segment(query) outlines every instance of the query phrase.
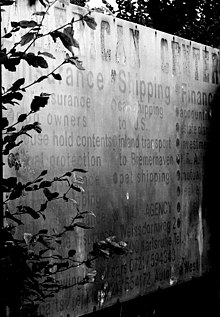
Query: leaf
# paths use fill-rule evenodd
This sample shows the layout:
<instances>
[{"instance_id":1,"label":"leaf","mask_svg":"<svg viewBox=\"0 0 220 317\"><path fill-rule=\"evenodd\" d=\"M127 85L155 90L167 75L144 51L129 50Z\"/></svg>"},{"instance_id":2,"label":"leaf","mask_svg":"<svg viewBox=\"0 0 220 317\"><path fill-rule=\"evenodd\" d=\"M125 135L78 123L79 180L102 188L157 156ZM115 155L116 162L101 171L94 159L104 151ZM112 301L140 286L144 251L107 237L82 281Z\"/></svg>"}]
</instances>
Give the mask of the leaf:
<instances>
[{"instance_id":1,"label":"leaf","mask_svg":"<svg viewBox=\"0 0 220 317\"><path fill-rule=\"evenodd\" d=\"M14 200L18 198L22 195L22 187L18 186L14 188L14 189L11 193L9 197L9 200Z\"/></svg>"},{"instance_id":2,"label":"leaf","mask_svg":"<svg viewBox=\"0 0 220 317\"><path fill-rule=\"evenodd\" d=\"M27 187L26 186L25 191L34 191L34 188L32 187Z\"/></svg>"},{"instance_id":3,"label":"leaf","mask_svg":"<svg viewBox=\"0 0 220 317\"><path fill-rule=\"evenodd\" d=\"M73 37L74 33L74 31L72 25L71 26L67 26L63 31L63 33L67 35L69 38L71 42L71 45L77 48L79 48L79 44L77 40Z\"/></svg>"},{"instance_id":4,"label":"leaf","mask_svg":"<svg viewBox=\"0 0 220 317\"><path fill-rule=\"evenodd\" d=\"M22 126L22 128L19 133L19 135L21 134L25 134L27 135L31 137L29 134L27 134L27 131L34 130L39 133L41 133L42 130L40 126L40 123L36 122L32 123L34 124L28 124L24 126Z\"/></svg>"},{"instance_id":5,"label":"leaf","mask_svg":"<svg viewBox=\"0 0 220 317\"><path fill-rule=\"evenodd\" d=\"M34 185L33 188L34 190L38 190L39 189L38 185Z\"/></svg>"},{"instance_id":6,"label":"leaf","mask_svg":"<svg viewBox=\"0 0 220 317\"><path fill-rule=\"evenodd\" d=\"M21 28L28 28L28 27L30 28L38 26L38 23L36 21L32 20L29 21L25 20L21 20L23 21L19 21L18 23Z\"/></svg>"},{"instance_id":7,"label":"leaf","mask_svg":"<svg viewBox=\"0 0 220 317\"><path fill-rule=\"evenodd\" d=\"M34 53L28 53L24 55L23 58L29 65L34 67L38 67L37 61L36 57Z\"/></svg>"},{"instance_id":8,"label":"leaf","mask_svg":"<svg viewBox=\"0 0 220 317\"><path fill-rule=\"evenodd\" d=\"M66 48L72 52L71 46L73 46L71 38L67 35L65 33L59 32L59 37L62 43Z\"/></svg>"},{"instance_id":9,"label":"leaf","mask_svg":"<svg viewBox=\"0 0 220 317\"><path fill-rule=\"evenodd\" d=\"M52 183L51 181L42 181L39 186L39 188L42 188L49 187L53 184Z\"/></svg>"},{"instance_id":10,"label":"leaf","mask_svg":"<svg viewBox=\"0 0 220 317\"><path fill-rule=\"evenodd\" d=\"M66 270L69 266L69 262L67 260L66 262L58 263L56 263L58 270L61 269L66 268Z\"/></svg>"},{"instance_id":11,"label":"leaf","mask_svg":"<svg viewBox=\"0 0 220 317\"><path fill-rule=\"evenodd\" d=\"M35 180L34 183L38 183L42 181L43 179L44 178L39 178Z\"/></svg>"},{"instance_id":12,"label":"leaf","mask_svg":"<svg viewBox=\"0 0 220 317\"><path fill-rule=\"evenodd\" d=\"M70 26L71 25L67 26L67 27L63 29L63 33L64 33L69 36L73 36L74 34L73 26L72 25Z\"/></svg>"},{"instance_id":13,"label":"leaf","mask_svg":"<svg viewBox=\"0 0 220 317\"><path fill-rule=\"evenodd\" d=\"M76 254L76 250L74 249L72 249L68 251L68 257L72 257Z\"/></svg>"},{"instance_id":14,"label":"leaf","mask_svg":"<svg viewBox=\"0 0 220 317\"><path fill-rule=\"evenodd\" d=\"M19 65L19 64L21 60L20 58L15 58L11 57L13 58L6 58L6 59L3 64L4 64L4 67L8 70L12 72L15 72L16 70L16 66Z\"/></svg>"},{"instance_id":15,"label":"leaf","mask_svg":"<svg viewBox=\"0 0 220 317\"><path fill-rule=\"evenodd\" d=\"M68 202L69 201L68 197L66 197L65 193L63 196L64 201Z\"/></svg>"},{"instance_id":16,"label":"leaf","mask_svg":"<svg viewBox=\"0 0 220 317\"><path fill-rule=\"evenodd\" d=\"M76 39L73 38L73 33L70 33L70 27L66 27L68 28L64 29L64 32L56 31L56 33L53 32L53 36L51 33L51 35L54 41L56 41L56 38L60 38L61 41L64 46L72 53L73 53L73 49L72 48L73 46L79 48L79 44Z\"/></svg>"},{"instance_id":17,"label":"leaf","mask_svg":"<svg viewBox=\"0 0 220 317\"><path fill-rule=\"evenodd\" d=\"M36 11L38 12L34 12L33 15L36 15L43 16L47 13L44 11Z\"/></svg>"},{"instance_id":18,"label":"leaf","mask_svg":"<svg viewBox=\"0 0 220 317\"><path fill-rule=\"evenodd\" d=\"M14 154L12 153L11 152L8 156L8 165L11 169L15 164L16 158Z\"/></svg>"},{"instance_id":19,"label":"leaf","mask_svg":"<svg viewBox=\"0 0 220 317\"><path fill-rule=\"evenodd\" d=\"M17 143L13 142L7 143L3 152L3 155L8 155L10 151L11 150L16 147L20 145L23 141L22 139L21 141L20 141ZM8 163L9 167L15 166L16 169L16 166L17 162L18 161L14 160L14 164L12 165L11 166L10 159L8 159ZM21 166L20 164L19 166Z\"/></svg>"},{"instance_id":20,"label":"leaf","mask_svg":"<svg viewBox=\"0 0 220 317\"><path fill-rule=\"evenodd\" d=\"M0 6L8 6L14 4L15 1L7 0L6 1L2 1L0 2Z\"/></svg>"},{"instance_id":21,"label":"leaf","mask_svg":"<svg viewBox=\"0 0 220 317\"><path fill-rule=\"evenodd\" d=\"M15 127L11 127L7 128L7 134L8 132L12 132L16 131L16 128Z\"/></svg>"},{"instance_id":22,"label":"leaf","mask_svg":"<svg viewBox=\"0 0 220 317\"><path fill-rule=\"evenodd\" d=\"M19 115L18 120L17 118L17 122L22 122L26 120L27 116L28 115L24 113L24 114Z\"/></svg>"},{"instance_id":23,"label":"leaf","mask_svg":"<svg viewBox=\"0 0 220 317\"><path fill-rule=\"evenodd\" d=\"M85 69L82 65L82 61L79 61L77 57L69 57L65 59L66 64L67 63L70 63L74 65L80 70L85 70Z\"/></svg>"},{"instance_id":24,"label":"leaf","mask_svg":"<svg viewBox=\"0 0 220 317\"><path fill-rule=\"evenodd\" d=\"M42 132L42 128L40 127L40 123L36 123L38 124L33 124L33 128L37 133L41 133Z\"/></svg>"},{"instance_id":25,"label":"leaf","mask_svg":"<svg viewBox=\"0 0 220 317\"><path fill-rule=\"evenodd\" d=\"M91 260L88 260L84 262L87 268L92 268L93 267L92 262Z\"/></svg>"},{"instance_id":26,"label":"leaf","mask_svg":"<svg viewBox=\"0 0 220 317\"><path fill-rule=\"evenodd\" d=\"M30 107L32 112L36 112L40 110L41 106L43 109L48 102L49 98L50 97L40 96L34 96L34 98L31 103Z\"/></svg>"},{"instance_id":27,"label":"leaf","mask_svg":"<svg viewBox=\"0 0 220 317\"><path fill-rule=\"evenodd\" d=\"M44 194L48 200L49 202L51 199L51 193L49 189L48 188L44 188L43 191Z\"/></svg>"},{"instance_id":28,"label":"leaf","mask_svg":"<svg viewBox=\"0 0 220 317\"><path fill-rule=\"evenodd\" d=\"M50 240L44 238L44 236L40 235L39 234L38 241L39 242L42 244L47 248L51 250L55 250L55 249L52 245Z\"/></svg>"},{"instance_id":29,"label":"leaf","mask_svg":"<svg viewBox=\"0 0 220 317\"><path fill-rule=\"evenodd\" d=\"M23 94L19 92L14 92L13 95L13 99L22 100L23 98Z\"/></svg>"},{"instance_id":30,"label":"leaf","mask_svg":"<svg viewBox=\"0 0 220 317\"><path fill-rule=\"evenodd\" d=\"M39 212L40 210L40 212L46 210L47 206L47 202L42 204L41 205Z\"/></svg>"},{"instance_id":31,"label":"leaf","mask_svg":"<svg viewBox=\"0 0 220 317\"><path fill-rule=\"evenodd\" d=\"M48 171L47 170L43 170L39 176L45 176L46 175Z\"/></svg>"},{"instance_id":32,"label":"leaf","mask_svg":"<svg viewBox=\"0 0 220 317\"><path fill-rule=\"evenodd\" d=\"M123 241L119 241L118 243L121 247L126 248L127 247L127 243Z\"/></svg>"},{"instance_id":33,"label":"leaf","mask_svg":"<svg viewBox=\"0 0 220 317\"><path fill-rule=\"evenodd\" d=\"M54 31L50 33L50 35L52 38L54 42L55 44L58 37L59 39L59 36L58 31Z\"/></svg>"},{"instance_id":34,"label":"leaf","mask_svg":"<svg viewBox=\"0 0 220 317\"><path fill-rule=\"evenodd\" d=\"M10 143L14 142L17 138L18 137L18 133L11 133L13 134L6 135L3 141L3 144Z\"/></svg>"},{"instance_id":35,"label":"leaf","mask_svg":"<svg viewBox=\"0 0 220 317\"><path fill-rule=\"evenodd\" d=\"M46 229L43 229L39 230L38 234L48 234L48 230Z\"/></svg>"},{"instance_id":36,"label":"leaf","mask_svg":"<svg viewBox=\"0 0 220 317\"><path fill-rule=\"evenodd\" d=\"M85 21L88 26L92 29L95 30L97 26L97 24L94 18L90 16L86 15L83 17L83 21Z\"/></svg>"},{"instance_id":37,"label":"leaf","mask_svg":"<svg viewBox=\"0 0 220 317\"><path fill-rule=\"evenodd\" d=\"M48 200L50 201L51 199L51 193L49 189L48 188L44 188L43 191L43 192L47 199Z\"/></svg>"},{"instance_id":38,"label":"leaf","mask_svg":"<svg viewBox=\"0 0 220 317\"><path fill-rule=\"evenodd\" d=\"M34 39L35 35L36 34L29 32L31 33L28 33L24 34L21 38L20 45L23 46L25 45Z\"/></svg>"},{"instance_id":39,"label":"leaf","mask_svg":"<svg viewBox=\"0 0 220 317\"><path fill-rule=\"evenodd\" d=\"M42 68L48 68L48 64L46 60L42 57L40 56L36 56L38 64L38 66L40 66Z\"/></svg>"},{"instance_id":40,"label":"leaf","mask_svg":"<svg viewBox=\"0 0 220 317\"><path fill-rule=\"evenodd\" d=\"M14 28L19 27L19 23L14 21L11 21L11 27Z\"/></svg>"},{"instance_id":41,"label":"leaf","mask_svg":"<svg viewBox=\"0 0 220 317\"><path fill-rule=\"evenodd\" d=\"M81 222L78 222L74 223L75 228L76 227L79 227L85 229L90 229L95 228L87 225L87 224Z\"/></svg>"},{"instance_id":42,"label":"leaf","mask_svg":"<svg viewBox=\"0 0 220 317\"><path fill-rule=\"evenodd\" d=\"M84 279L80 281L79 284L83 285L89 283L93 283L95 282L96 274L97 276L97 272L98 271L94 270L91 272L87 273L87 275L83 278Z\"/></svg>"},{"instance_id":43,"label":"leaf","mask_svg":"<svg viewBox=\"0 0 220 317\"><path fill-rule=\"evenodd\" d=\"M58 254L53 254L53 258L56 258L62 260L63 259L62 255Z\"/></svg>"},{"instance_id":44,"label":"leaf","mask_svg":"<svg viewBox=\"0 0 220 317\"><path fill-rule=\"evenodd\" d=\"M71 177L72 173L70 172L66 172L64 176Z\"/></svg>"},{"instance_id":45,"label":"leaf","mask_svg":"<svg viewBox=\"0 0 220 317\"><path fill-rule=\"evenodd\" d=\"M71 201L75 204L78 205L78 202L75 200L71 198L67 199Z\"/></svg>"},{"instance_id":46,"label":"leaf","mask_svg":"<svg viewBox=\"0 0 220 317\"><path fill-rule=\"evenodd\" d=\"M36 83L38 83L48 78L49 77L45 75L40 77L36 80Z\"/></svg>"},{"instance_id":47,"label":"leaf","mask_svg":"<svg viewBox=\"0 0 220 317\"><path fill-rule=\"evenodd\" d=\"M51 191L47 188L44 188L43 191L44 194L48 200L49 201L50 201L58 197L59 195L59 193L57 192L52 192L54 193L50 192Z\"/></svg>"},{"instance_id":48,"label":"leaf","mask_svg":"<svg viewBox=\"0 0 220 317\"><path fill-rule=\"evenodd\" d=\"M1 121L2 126L2 130L3 129L9 125L8 119L5 117L3 117Z\"/></svg>"},{"instance_id":49,"label":"leaf","mask_svg":"<svg viewBox=\"0 0 220 317\"><path fill-rule=\"evenodd\" d=\"M21 85L23 85L25 82L25 78L20 78L13 83L11 88L10 89L10 90L15 91L19 89Z\"/></svg>"},{"instance_id":50,"label":"leaf","mask_svg":"<svg viewBox=\"0 0 220 317\"><path fill-rule=\"evenodd\" d=\"M40 97L44 97L47 98L48 96L48 99L51 94L45 93L43 91L40 95Z\"/></svg>"},{"instance_id":51,"label":"leaf","mask_svg":"<svg viewBox=\"0 0 220 317\"><path fill-rule=\"evenodd\" d=\"M71 171L73 172L77 172L86 173L89 171L82 169L75 168Z\"/></svg>"},{"instance_id":52,"label":"leaf","mask_svg":"<svg viewBox=\"0 0 220 317\"><path fill-rule=\"evenodd\" d=\"M29 65L37 68L38 67L44 68L48 68L48 64L46 60L41 56L38 56L33 53L28 53L23 56L24 61L25 59Z\"/></svg>"},{"instance_id":53,"label":"leaf","mask_svg":"<svg viewBox=\"0 0 220 317\"><path fill-rule=\"evenodd\" d=\"M81 188L72 184L71 187L73 189L76 191L81 192Z\"/></svg>"},{"instance_id":54,"label":"leaf","mask_svg":"<svg viewBox=\"0 0 220 317\"><path fill-rule=\"evenodd\" d=\"M6 179L4 178L2 179L2 183L3 191L6 192L6 191L8 192L12 190L17 184L17 177L11 177L7 178Z\"/></svg>"},{"instance_id":55,"label":"leaf","mask_svg":"<svg viewBox=\"0 0 220 317\"><path fill-rule=\"evenodd\" d=\"M10 103L10 101L14 100L12 99L22 100L23 96L22 93L18 92L10 92L6 94L7 95L2 96L2 103L7 104L5 103Z\"/></svg>"},{"instance_id":56,"label":"leaf","mask_svg":"<svg viewBox=\"0 0 220 317\"><path fill-rule=\"evenodd\" d=\"M55 59L56 59L51 53L47 52L40 52L39 50L38 55L43 55L50 58Z\"/></svg>"},{"instance_id":57,"label":"leaf","mask_svg":"<svg viewBox=\"0 0 220 317\"><path fill-rule=\"evenodd\" d=\"M79 213L81 214L79 215L90 215L96 217L96 215L91 211L84 211Z\"/></svg>"},{"instance_id":58,"label":"leaf","mask_svg":"<svg viewBox=\"0 0 220 317\"><path fill-rule=\"evenodd\" d=\"M39 1L46 9L48 2L47 0L46 0L46 4L44 1L45 0L39 0Z\"/></svg>"},{"instance_id":59,"label":"leaf","mask_svg":"<svg viewBox=\"0 0 220 317\"><path fill-rule=\"evenodd\" d=\"M40 216L40 214L32 208L28 206L23 206L22 212L26 213L32 216L33 219L38 219Z\"/></svg>"},{"instance_id":60,"label":"leaf","mask_svg":"<svg viewBox=\"0 0 220 317\"><path fill-rule=\"evenodd\" d=\"M13 35L12 34L10 31L9 33L7 33L3 36L1 37L4 38L9 38Z\"/></svg>"},{"instance_id":61,"label":"leaf","mask_svg":"<svg viewBox=\"0 0 220 317\"><path fill-rule=\"evenodd\" d=\"M24 239L26 244L29 245L30 245L31 241L33 237L34 236L30 233L24 233Z\"/></svg>"},{"instance_id":62,"label":"leaf","mask_svg":"<svg viewBox=\"0 0 220 317\"><path fill-rule=\"evenodd\" d=\"M14 28L10 31L12 32L16 32L20 30L20 27L18 26Z\"/></svg>"},{"instance_id":63,"label":"leaf","mask_svg":"<svg viewBox=\"0 0 220 317\"><path fill-rule=\"evenodd\" d=\"M59 73L55 74L56 73L51 73L51 74L54 78L54 79L58 80L62 80L62 78L60 74Z\"/></svg>"},{"instance_id":64,"label":"leaf","mask_svg":"<svg viewBox=\"0 0 220 317\"><path fill-rule=\"evenodd\" d=\"M10 51L10 53L11 53L13 57L20 57L21 58L22 57L24 53L22 51L18 51L14 48L13 47Z\"/></svg>"},{"instance_id":65,"label":"leaf","mask_svg":"<svg viewBox=\"0 0 220 317\"><path fill-rule=\"evenodd\" d=\"M23 222L19 219L18 219L12 215L7 211L5 213L5 218L11 219L12 220L18 224L19 225L23 225Z\"/></svg>"},{"instance_id":66,"label":"leaf","mask_svg":"<svg viewBox=\"0 0 220 317\"><path fill-rule=\"evenodd\" d=\"M110 254L111 253L107 250L100 249L99 252L100 255L105 257L108 258L109 258Z\"/></svg>"},{"instance_id":67,"label":"leaf","mask_svg":"<svg viewBox=\"0 0 220 317\"><path fill-rule=\"evenodd\" d=\"M59 192L53 192L51 196L52 198L53 199L54 199L58 197L59 197Z\"/></svg>"},{"instance_id":68,"label":"leaf","mask_svg":"<svg viewBox=\"0 0 220 317\"><path fill-rule=\"evenodd\" d=\"M7 59L6 51L7 53L6 49L5 51L3 50L0 50L0 62L1 64L5 62Z\"/></svg>"},{"instance_id":69,"label":"leaf","mask_svg":"<svg viewBox=\"0 0 220 317\"><path fill-rule=\"evenodd\" d=\"M74 231L75 227L74 225L69 225L71 226L64 226L64 229L67 231ZM59 236L61 235L56 235Z\"/></svg>"}]
</instances>

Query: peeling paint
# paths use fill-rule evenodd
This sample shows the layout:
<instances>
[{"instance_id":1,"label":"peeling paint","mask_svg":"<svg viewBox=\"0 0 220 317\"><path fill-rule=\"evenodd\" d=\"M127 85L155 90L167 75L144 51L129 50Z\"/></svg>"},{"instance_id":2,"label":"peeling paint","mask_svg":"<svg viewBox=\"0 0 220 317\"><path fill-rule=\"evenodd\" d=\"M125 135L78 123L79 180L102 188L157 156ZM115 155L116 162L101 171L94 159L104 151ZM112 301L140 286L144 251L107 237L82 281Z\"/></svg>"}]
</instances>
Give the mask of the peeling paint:
<instances>
[{"instance_id":1,"label":"peeling paint","mask_svg":"<svg viewBox=\"0 0 220 317\"><path fill-rule=\"evenodd\" d=\"M200 274L202 274L202 262L203 246L203 233L202 216L202 208L200 204L199 211L199 216L198 229L197 238L198 242L198 246L200 258Z\"/></svg>"},{"instance_id":2,"label":"peeling paint","mask_svg":"<svg viewBox=\"0 0 220 317\"><path fill-rule=\"evenodd\" d=\"M173 40L171 44L172 48L172 57L173 63L172 74L175 76L180 76L181 73L180 68L180 52L181 52L180 48L180 44L177 42L176 42Z\"/></svg>"},{"instance_id":3,"label":"peeling paint","mask_svg":"<svg viewBox=\"0 0 220 317\"><path fill-rule=\"evenodd\" d=\"M103 290L99 290L98 293L98 303L99 307L102 307L104 303L107 298L107 297L111 296L111 292L109 290L109 292L107 291L108 287L108 283L106 281L103 288Z\"/></svg>"},{"instance_id":4,"label":"peeling paint","mask_svg":"<svg viewBox=\"0 0 220 317\"><path fill-rule=\"evenodd\" d=\"M129 33L130 41L129 45L130 49L130 65L133 67L140 68L140 60L139 43L139 32L138 30L129 29L130 31Z\"/></svg>"},{"instance_id":5,"label":"peeling paint","mask_svg":"<svg viewBox=\"0 0 220 317\"><path fill-rule=\"evenodd\" d=\"M169 73L169 67L168 50L168 43L167 39L162 38L161 41L161 70L165 73Z\"/></svg>"},{"instance_id":6,"label":"peeling paint","mask_svg":"<svg viewBox=\"0 0 220 317\"><path fill-rule=\"evenodd\" d=\"M174 265L172 265L171 270L170 285L171 286L176 284L178 280L177 275L176 277Z\"/></svg>"},{"instance_id":7,"label":"peeling paint","mask_svg":"<svg viewBox=\"0 0 220 317\"><path fill-rule=\"evenodd\" d=\"M102 59L105 61L111 61L111 49L107 49L105 46L105 44L107 41L107 39L105 39L106 34L108 34L110 37L110 25L108 21L101 20L101 51Z\"/></svg>"},{"instance_id":8,"label":"peeling paint","mask_svg":"<svg viewBox=\"0 0 220 317\"><path fill-rule=\"evenodd\" d=\"M118 38L116 50L116 62L120 64L125 65L126 63L126 57L124 44L123 39L124 38L123 33L123 27L119 25L117 27L117 38Z\"/></svg>"}]
</instances>

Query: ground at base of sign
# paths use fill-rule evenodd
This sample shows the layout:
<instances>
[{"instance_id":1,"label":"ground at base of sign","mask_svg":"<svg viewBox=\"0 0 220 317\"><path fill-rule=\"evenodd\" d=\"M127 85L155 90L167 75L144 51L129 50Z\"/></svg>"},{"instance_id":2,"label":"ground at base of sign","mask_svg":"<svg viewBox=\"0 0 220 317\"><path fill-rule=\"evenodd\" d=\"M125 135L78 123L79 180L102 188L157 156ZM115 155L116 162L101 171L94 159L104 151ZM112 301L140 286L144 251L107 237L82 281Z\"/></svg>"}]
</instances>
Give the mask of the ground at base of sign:
<instances>
[{"instance_id":1,"label":"ground at base of sign","mask_svg":"<svg viewBox=\"0 0 220 317\"><path fill-rule=\"evenodd\" d=\"M196 278L178 285L173 286L167 289L159 289L153 293L145 296L141 296L135 299L122 303L119 302L115 305L100 311L95 311L91 314L84 316L85 317L161 317L215 317L220 316L220 284L213 275L208 274L200 278Z\"/></svg>"}]
</instances>

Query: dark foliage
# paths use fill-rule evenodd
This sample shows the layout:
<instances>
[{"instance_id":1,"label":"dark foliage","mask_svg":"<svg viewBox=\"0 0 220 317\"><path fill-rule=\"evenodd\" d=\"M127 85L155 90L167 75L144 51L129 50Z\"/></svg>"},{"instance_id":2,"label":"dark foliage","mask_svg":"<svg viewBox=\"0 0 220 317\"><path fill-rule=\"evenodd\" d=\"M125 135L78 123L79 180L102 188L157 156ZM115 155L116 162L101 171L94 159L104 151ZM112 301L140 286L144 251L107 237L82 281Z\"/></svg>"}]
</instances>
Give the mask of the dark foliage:
<instances>
[{"instance_id":1,"label":"dark foliage","mask_svg":"<svg viewBox=\"0 0 220 317\"><path fill-rule=\"evenodd\" d=\"M42 170L36 178L23 182L17 176L1 177L1 189L4 194L3 207L3 225L0 229L0 312L5 315L7 310L10 317L20 317L37 316L37 310L39 302L44 301L48 298L52 297L65 288L76 286L62 284L56 277L64 271L75 269L83 265L91 270L77 285L95 282L96 272L93 268L93 261L99 257L108 258L115 254L119 255L128 253L126 244L122 241L116 242L116 237L109 237L103 241L95 243L93 249L90 254L85 254L85 259L78 261L76 249L71 249L65 255L62 246L62 239L65 235L74 233L76 228L84 230L93 229L84 222L87 215L95 216L93 212L79 209L77 202L72 199L72 192L83 192L83 180L80 174L88 172L81 168L75 168L60 175L49 179L47 170ZM44 19L51 6L55 3L44 0L39 0L44 7L46 11L35 12L35 16L40 16L42 21L38 24L35 20L11 22L11 30L2 37L7 39L12 36L15 32L19 33L21 29L26 31L11 49L1 48L0 61L3 71L16 72L19 64L23 61L27 63L28 67L39 68L46 71L48 67L47 58L56 59L51 53L40 51L36 54L29 52L29 48L42 36L50 36L55 43L58 38L68 51L65 55L62 63L58 65L51 71L38 78L34 82L27 83L25 78L16 79L7 89L2 87L1 96L3 117L2 122L2 155L7 163L7 169L13 169L21 171L22 167L16 149L22 143L21 136L31 137L32 133L42 133L40 122L27 123L27 118L46 107L50 96L47 92L43 92L39 95L34 96L27 112L21 113L15 122L10 125L7 116L7 110L9 106L18 107L28 89L52 76L55 80L59 81L63 79L57 71L62 65L68 63L81 70L85 70L82 63L73 52L73 47L80 47L74 36L73 26L75 22L73 19L64 25L46 34L40 33ZM58 201L64 204L70 201L73 203L73 215L68 224L64 226L58 233L52 228L39 228L37 232L25 232L21 229L27 220L36 221L47 218L47 210L48 206ZM89 11L77 21L84 21L86 26L94 30L97 25ZM39 208L27 204L28 200L22 201L23 195L38 195ZM63 183L62 192L55 190L53 184ZM2 7L14 4L14 1L0 1ZM29 0L29 5L34 5L36 1ZM23 50L19 50L19 46L24 46ZM86 1L81 1L82 5Z\"/></svg>"},{"instance_id":2,"label":"dark foliage","mask_svg":"<svg viewBox=\"0 0 220 317\"><path fill-rule=\"evenodd\" d=\"M117 17L163 31L208 45L216 47L220 47L220 24L219 20L220 14L220 4L218 0L204 1L206 0L188 0L182 1L176 0L170 1L172 0L116 0L118 7L118 11L116 13Z\"/></svg>"}]
</instances>

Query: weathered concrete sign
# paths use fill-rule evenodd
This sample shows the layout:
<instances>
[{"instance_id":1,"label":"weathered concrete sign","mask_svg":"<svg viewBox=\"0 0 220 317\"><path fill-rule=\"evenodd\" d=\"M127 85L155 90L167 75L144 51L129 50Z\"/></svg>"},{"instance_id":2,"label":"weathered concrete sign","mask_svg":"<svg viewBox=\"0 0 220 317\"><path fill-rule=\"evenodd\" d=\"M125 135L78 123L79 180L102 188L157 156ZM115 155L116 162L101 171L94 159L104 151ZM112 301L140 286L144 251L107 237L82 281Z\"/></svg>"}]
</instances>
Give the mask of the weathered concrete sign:
<instances>
[{"instance_id":1,"label":"weathered concrete sign","mask_svg":"<svg viewBox=\"0 0 220 317\"><path fill-rule=\"evenodd\" d=\"M29 90L21 108L11 109L7 116L12 120L21 113L23 107L29 106L32 96L42 91L52 93L48 107L35 114L34 120L42 123L43 132L24 139L24 144L18 151L23 167L19 172L20 178L34 177L41 169L48 169L52 176L78 167L89 171L84 178L85 193L72 196L78 201L80 208L92 210L97 216L87 216L87 223L95 228L91 230L79 230L64 242L65 252L74 247L79 251L81 258L92 248L93 242L114 235L120 240L127 242L131 253L108 260L98 261L95 267L98 273L96 282L67 291L41 306L41 312L47 316L76 316L111 305L118 300L123 301L155 291L158 287L165 288L203 274L208 271L210 265L207 254L209 247L209 230L204 214L203 202L204 158L207 147L210 127L211 105L219 80L219 54L218 50L187 40L101 14L93 13L98 26L95 31L88 28L80 22L75 24L75 36L79 43L80 49L76 49L76 53L83 62L84 72L71 65L62 66L60 71L62 82L50 79ZM57 228L68 222L75 208L68 204L51 204L47 219L52 228ZM67 22L84 10L74 6L63 6L59 4L54 7L54 13L50 14L47 30ZM36 51L43 50L54 54L58 59L51 61L51 68L65 57L61 44L50 43L45 37L39 41ZM68 273L63 278L69 285L81 279L89 269L83 268ZM27 81L31 82L41 75L41 71L30 68L23 64L19 73L25 75ZM17 19L27 18L27 12L18 7L16 13ZM7 74L7 80L11 80L11 74Z\"/></svg>"}]
</instances>

